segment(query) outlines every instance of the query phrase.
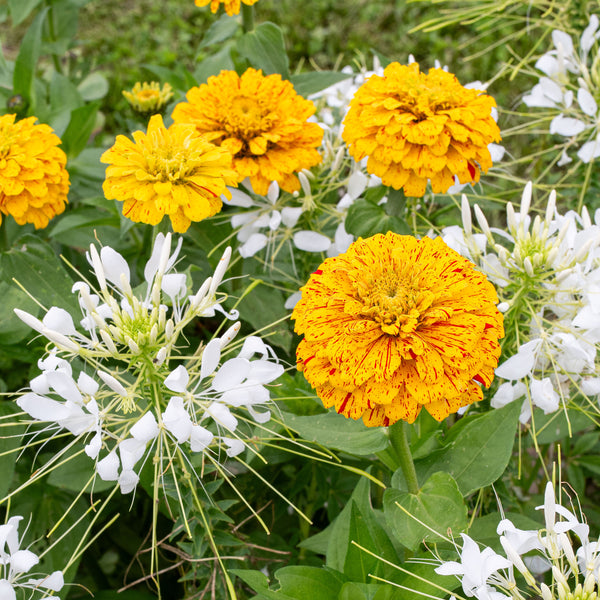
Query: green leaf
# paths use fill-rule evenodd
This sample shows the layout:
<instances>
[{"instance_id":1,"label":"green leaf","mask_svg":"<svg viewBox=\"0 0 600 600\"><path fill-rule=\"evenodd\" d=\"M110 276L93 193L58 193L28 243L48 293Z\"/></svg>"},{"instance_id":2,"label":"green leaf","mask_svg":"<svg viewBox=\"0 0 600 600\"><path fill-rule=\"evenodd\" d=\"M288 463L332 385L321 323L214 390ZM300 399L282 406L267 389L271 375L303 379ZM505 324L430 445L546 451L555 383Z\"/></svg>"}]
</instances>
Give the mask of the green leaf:
<instances>
[{"instance_id":1,"label":"green leaf","mask_svg":"<svg viewBox=\"0 0 600 600\"><path fill-rule=\"evenodd\" d=\"M0 270L8 280L15 279L30 293L47 307L57 306L65 309L74 315L78 315L80 310L77 301L71 291L73 281L70 277L50 246L33 234L26 234L18 239L12 249L0 255Z\"/></svg>"},{"instance_id":2,"label":"green leaf","mask_svg":"<svg viewBox=\"0 0 600 600\"><path fill-rule=\"evenodd\" d=\"M50 103L51 109L56 110L61 109L71 111L82 106L83 100L77 88L68 77L57 72L53 72L50 84Z\"/></svg>"},{"instance_id":3,"label":"green leaf","mask_svg":"<svg viewBox=\"0 0 600 600\"><path fill-rule=\"evenodd\" d=\"M37 15L25 34L16 60L13 75L13 90L15 95L20 94L29 105L29 114L34 114L36 102L35 93L35 72L38 59L40 54L41 44L42 29L49 7L46 7Z\"/></svg>"},{"instance_id":4,"label":"green leaf","mask_svg":"<svg viewBox=\"0 0 600 600\"><path fill-rule=\"evenodd\" d=\"M238 19L232 18L224 14L216 21L213 22L204 36L198 48L201 49L214 44L220 43L234 36L240 26Z\"/></svg>"},{"instance_id":5,"label":"green leaf","mask_svg":"<svg viewBox=\"0 0 600 600\"><path fill-rule=\"evenodd\" d=\"M434 474L429 478L416 495L389 488L384 492L384 512L389 526L395 534L398 541L409 549L415 551L423 540L432 541L440 541L450 528L454 536L467 527L467 509L462 495L455 480L448 473L440 472Z\"/></svg>"},{"instance_id":6,"label":"green leaf","mask_svg":"<svg viewBox=\"0 0 600 600\"><path fill-rule=\"evenodd\" d=\"M85 489L89 491L99 492L111 489L117 484L113 481L103 481L97 475L91 484L90 479L95 473L95 462L84 453L74 454L81 451L82 446L75 446L75 451L65 455L63 459L69 459L64 464L52 471L46 480L47 484L65 490L78 493Z\"/></svg>"},{"instance_id":7,"label":"green leaf","mask_svg":"<svg viewBox=\"0 0 600 600\"><path fill-rule=\"evenodd\" d=\"M0 499L6 495L10 488L16 464L17 453L12 451L18 448L21 444L22 436L25 432L25 426L19 424L17 418L13 421L5 418L20 411L16 405L11 402L5 401L0 401L0 414L2 427L0 438Z\"/></svg>"},{"instance_id":8,"label":"green leaf","mask_svg":"<svg viewBox=\"0 0 600 600\"><path fill-rule=\"evenodd\" d=\"M331 71L314 71L316 72L301 73L293 75L290 78L297 93L306 97L347 79L353 77L353 74Z\"/></svg>"},{"instance_id":9,"label":"green leaf","mask_svg":"<svg viewBox=\"0 0 600 600\"><path fill-rule=\"evenodd\" d=\"M540 410L536 409L533 414L533 418L535 423L536 437L538 444L546 444L555 442L563 439L592 425L592 420L588 417L584 411L576 410L568 410L566 415L564 409L558 410L553 413L546 415ZM521 401L513 403L521 405Z\"/></svg>"},{"instance_id":10,"label":"green leaf","mask_svg":"<svg viewBox=\"0 0 600 600\"><path fill-rule=\"evenodd\" d=\"M388 438L384 428L374 428L366 427L362 421L355 421L333 412L324 414L308 416L297 416L285 413L285 422L289 427L297 431L304 439L319 443L325 446L353 454L364 456L373 454L386 448L388 444Z\"/></svg>"},{"instance_id":11,"label":"green leaf","mask_svg":"<svg viewBox=\"0 0 600 600\"><path fill-rule=\"evenodd\" d=\"M367 478L361 478L358 482L351 496L350 500L333 522L324 531L329 531L329 541L326 556L326 563L328 567L339 571L343 570L348 549L349 539L351 510L353 501L363 510L363 514L367 513L371 510L370 497L370 486Z\"/></svg>"},{"instance_id":12,"label":"green leaf","mask_svg":"<svg viewBox=\"0 0 600 600\"><path fill-rule=\"evenodd\" d=\"M388 585L370 584L351 582L344 584L339 595L337 600L392 600L396 598L396 589Z\"/></svg>"},{"instance_id":13,"label":"green leaf","mask_svg":"<svg viewBox=\"0 0 600 600\"><path fill-rule=\"evenodd\" d=\"M226 45L218 51L218 52L207 57L201 61L194 72L194 77L199 84L207 81L208 77L219 74L221 70L234 70L235 66L231 57L231 47Z\"/></svg>"},{"instance_id":14,"label":"green leaf","mask_svg":"<svg viewBox=\"0 0 600 600\"><path fill-rule=\"evenodd\" d=\"M237 43L238 52L249 61L251 65L257 69L261 69L265 75L279 73L285 79L289 79L289 63L282 33L278 26L270 22L265 22L256 27L253 31L246 33Z\"/></svg>"},{"instance_id":15,"label":"green leaf","mask_svg":"<svg viewBox=\"0 0 600 600\"><path fill-rule=\"evenodd\" d=\"M89 500L79 499L72 507L73 495L64 491L48 486L43 481L35 484L28 486L24 492L14 496L11 502L11 514L24 516L25 520L20 529L20 534L25 528L25 524L31 516L21 547L25 548L35 540L39 540L34 549L41 547L41 540L51 543L66 534L50 551L46 552L35 570L41 573L50 573L55 570L62 570L82 539L90 523L90 514L85 514L89 507ZM79 559L65 572L65 582L69 582L75 577ZM61 523L51 536L47 538L47 533L62 519ZM80 517L81 521L75 524Z\"/></svg>"},{"instance_id":16,"label":"green leaf","mask_svg":"<svg viewBox=\"0 0 600 600\"><path fill-rule=\"evenodd\" d=\"M406 222L397 217L388 215L382 205L376 205L365 199L358 199L349 208L345 223L347 232L356 236L365 238L380 233L384 234L390 231L401 234L410 234L411 232Z\"/></svg>"},{"instance_id":17,"label":"green leaf","mask_svg":"<svg viewBox=\"0 0 600 600\"><path fill-rule=\"evenodd\" d=\"M102 99L109 92L109 85L107 79L101 73L95 72L87 75L79 84L77 88L82 98L86 101L90 101Z\"/></svg>"},{"instance_id":18,"label":"green leaf","mask_svg":"<svg viewBox=\"0 0 600 600\"><path fill-rule=\"evenodd\" d=\"M287 351L291 348L292 336L289 330L283 327L274 328L269 326L274 322L285 317L289 312L284 306L285 300L282 292L266 285L259 284L246 295L238 307L241 319L246 321L257 330L268 328L262 335L270 334L266 339L267 343L276 345Z\"/></svg>"},{"instance_id":19,"label":"green leaf","mask_svg":"<svg viewBox=\"0 0 600 600\"><path fill-rule=\"evenodd\" d=\"M486 413L471 419L463 427L460 420L455 427L460 426L460 433L453 437L451 442L441 450L420 461L415 462L420 481L441 470L452 475L456 481L462 494L466 496L474 491L491 484L503 474L511 456L520 412L520 402L513 402L500 409L493 409ZM452 428L449 433L452 437Z\"/></svg>"},{"instance_id":20,"label":"green leaf","mask_svg":"<svg viewBox=\"0 0 600 600\"><path fill-rule=\"evenodd\" d=\"M71 112L71 119L67 128L62 137L63 147L69 159L76 157L86 146L95 125L97 112L99 107L99 103L89 103L76 109Z\"/></svg>"},{"instance_id":21,"label":"green leaf","mask_svg":"<svg viewBox=\"0 0 600 600\"><path fill-rule=\"evenodd\" d=\"M116 215L101 211L95 208L79 207L68 213L63 217L59 217L56 221L49 234L50 237L56 239L69 239L75 230L89 228L91 234L93 229L102 226L109 226L119 229L119 217ZM106 244L106 239L102 241Z\"/></svg>"},{"instance_id":22,"label":"green leaf","mask_svg":"<svg viewBox=\"0 0 600 600\"><path fill-rule=\"evenodd\" d=\"M369 519L362 514L355 501L351 499L350 504L351 508L350 513L349 534L343 572L354 581L367 583L369 574L374 573L379 562L378 559L355 545L356 544L372 552L377 553L378 549L376 544L371 534Z\"/></svg>"},{"instance_id":23,"label":"green leaf","mask_svg":"<svg viewBox=\"0 0 600 600\"><path fill-rule=\"evenodd\" d=\"M280 591L297 600L306 600L308 597L311 600L330 600L337 597L345 580L343 575L332 570L315 567L305 566L289 566L278 570L275 574L281 585Z\"/></svg>"},{"instance_id":24,"label":"green leaf","mask_svg":"<svg viewBox=\"0 0 600 600\"><path fill-rule=\"evenodd\" d=\"M8 0L9 9L13 23L13 26L17 26L26 19L29 15L43 0Z\"/></svg>"},{"instance_id":25,"label":"green leaf","mask_svg":"<svg viewBox=\"0 0 600 600\"><path fill-rule=\"evenodd\" d=\"M245 570L234 569L229 572L237 576L259 593L259 597L271 600L305 600L309 598L313 600L331 600L337 597L345 579L342 574L328 569L306 566L290 566L277 570L275 575L281 586L278 590L268 589L267 584L267 578L261 572Z\"/></svg>"},{"instance_id":26,"label":"green leaf","mask_svg":"<svg viewBox=\"0 0 600 600\"><path fill-rule=\"evenodd\" d=\"M425 554L416 555L412 561L403 565L406 569L410 571L410 574L402 573L399 577L397 583L407 589L395 588L395 592L393 596L393 600L415 600L419 598L434 598L447 597L447 594L441 592L440 587L434 587L434 584L441 587L449 592L459 587L460 583L459 579L442 575L438 575L434 570L438 565L429 563L428 565L425 561L431 561L432 555L428 550ZM423 558L423 564L419 561Z\"/></svg>"},{"instance_id":27,"label":"green leaf","mask_svg":"<svg viewBox=\"0 0 600 600\"><path fill-rule=\"evenodd\" d=\"M2 302L0 302L0 322L3 326L0 330L0 344L16 344L25 338L30 336L32 332L28 326L15 316L14 308L18 308L37 316L39 312L39 308L37 304L11 281L8 282L0 281L0 298L2 298Z\"/></svg>"}]
</instances>

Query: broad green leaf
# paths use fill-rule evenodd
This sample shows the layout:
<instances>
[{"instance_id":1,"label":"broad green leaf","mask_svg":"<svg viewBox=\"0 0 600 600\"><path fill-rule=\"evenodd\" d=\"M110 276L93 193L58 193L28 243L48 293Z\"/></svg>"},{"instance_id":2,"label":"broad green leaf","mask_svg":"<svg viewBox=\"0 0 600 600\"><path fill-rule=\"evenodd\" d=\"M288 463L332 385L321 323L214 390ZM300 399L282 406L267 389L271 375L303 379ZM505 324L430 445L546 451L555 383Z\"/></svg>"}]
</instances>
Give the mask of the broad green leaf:
<instances>
[{"instance_id":1,"label":"broad green leaf","mask_svg":"<svg viewBox=\"0 0 600 600\"><path fill-rule=\"evenodd\" d=\"M316 72L301 73L293 75L290 78L297 93L305 97L318 92L347 79L353 77L353 74L331 71L314 71Z\"/></svg>"},{"instance_id":2,"label":"broad green leaf","mask_svg":"<svg viewBox=\"0 0 600 600\"><path fill-rule=\"evenodd\" d=\"M388 438L384 428L374 428L366 427L362 421L355 421L333 412L323 414L300 417L286 413L284 421L289 427L299 432L304 439L316 442L328 447L361 456L370 455L385 449L388 444Z\"/></svg>"},{"instance_id":3,"label":"broad green leaf","mask_svg":"<svg viewBox=\"0 0 600 600\"><path fill-rule=\"evenodd\" d=\"M337 600L394 600L398 597L396 595L397 589L389 585L357 583L355 582L347 582L342 588Z\"/></svg>"},{"instance_id":4,"label":"broad green leaf","mask_svg":"<svg viewBox=\"0 0 600 600\"><path fill-rule=\"evenodd\" d=\"M57 72L53 72L50 84L50 105L53 110L59 109L71 111L83 105L83 99L77 88L68 77Z\"/></svg>"},{"instance_id":5,"label":"broad green leaf","mask_svg":"<svg viewBox=\"0 0 600 600\"><path fill-rule=\"evenodd\" d=\"M69 159L76 157L86 146L94 127L99 106L99 103L93 102L72 110L70 122L62 137L63 147Z\"/></svg>"},{"instance_id":6,"label":"broad green leaf","mask_svg":"<svg viewBox=\"0 0 600 600\"><path fill-rule=\"evenodd\" d=\"M229 572L239 577L250 586L259 594L259 598L265 598L269 600L312 600L331 600L336 598L345 580L343 575L329 569L309 566L289 566L275 571L275 576L280 585L278 590L269 589L266 576L259 572L246 570L234 569Z\"/></svg>"},{"instance_id":7,"label":"broad green leaf","mask_svg":"<svg viewBox=\"0 0 600 600\"><path fill-rule=\"evenodd\" d=\"M32 330L15 315L14 308L18 308L37 316L39 309L38 305L13 282L0 281L0 297L2 300L0 303L0 344L15 344L27 337L31 336Z\"/></svg>"},{"instance_id":8,"label":"broad green leaf","mask_svg":"<svg viewBox=\"0 0 600 600\"><path fill-rule=\"evenodd\" d=\"M231 57L231 48L229 44L225 44L218 52L203 59L199 64L194 72L194 77L199 84L206 82L210 76L217 75L223 70L234 70L235 66Z\"/></svg>"},{"instance_id":9,"label":"broad green leaf","mask_svg":"<svg viewBox=\"0 0 600 600\"><path fill-rule=\"evenodd\" d=\"M291 598L298 600L306 600L308 597L311 600L330 600L337 597L342 586L345 581L345 577L340 573L328 569L306 566L289 566L278 570L275 574L281 585L281 592L286 594Z\"/></svg>"},{"instance_id":10,"label":"broad green leaf","mask_svg":"<svg viewBox=\"0 0 600 600\"><path fill-rule=\"evenodd\" d=\"M36 102L35 93L35 87L34 83L36 66L40 54L41 44L42 28L48 12L49 8L47 7L40 11L25 34L17 57L15 63L13 75L13 88L14 94L18 94L22 96L29 105L28 114L34 114Z\"/></svg>"},{"instance_id":11,"label":"broad green leaf","mask_svg":"<svg viewBox=\"0 0 600 600\"><path fill-rule=\"evenodd\" d=\"M246 33L237 43L238 52L249 61L251 65L257 69L262 69L264 75L279 73L285 79L289 79L289 63L282 33L278 26L270 22L264 22L256 27L253 31Z\"/></svg>"},{"instance_id":12,"label":"broad green leaf","mask_svg":"<svg viewBox=\"0 0 600 600\"><path fill-rule=\"evenodd\" d=\"M28 521L27 532L22 541L22 548L38 539L32 550L41 547L40 540L46 540L50 544L66 533L59 543L44 555L39 565L35 567L36 572L45 573L64 569L66 562L65 558L70 558L78 545L81 541L90 522L90 516L84 514L89 507L89 500L80 499L72 506L74 495L47 485L42 481L26 487L26 491L13 497L11 501L11 514L24 516L19 532L23 532ZM76 575L78 559L65 574L65 582L70 582ZM46 537L48 533L62 519L61 524L50 537ZM75 522L81 517L83 517L76 526Z\"/></svg>"},{"instance_id":13,"label":"broad green leaf","mask_svg":"<svg viewBox=\"0 0 600 600\"><path fill-rule=\"evenodd\" d=\"M25 432L26 427L18 423L18 419L5 418L20 411L14 402L4 401L0 401L0 421L1 427L0 432L0 499L4 498L9 490L15 469L17 452L10 452L16 449L21 445L22 436Z\"/></svg>"},{"instance_id":14,"label":"broad green leaf","mask_svg":"<svg viewBox=\"0 0 600 600\"><path fill-rule=\"evenodd\" d=\"M84 453L79 453L84 446L83 439L81 445L76 446L75 453L67 462L51 472L46 481L48 485L73 492L81 492L84 488L88 491L100 492L114 488L117 482L111 481L103 481L97 475L91 484L90 479L95 473L95 462Z\"/></svg>"},{"instance_id":15,"label":"broad green leaf","mask_svg":"<svg viewBox=\"0 0 600 600\"><path fill-rule=\"evenodd\" d=\"M345 223L346 230L350 233L358 237L369 237L378 233L384 234L390 231L401 234L410 234L411 232L409 227L404 220L387 214L383 206L374 204L364 199L358 199L350 206Z\"/></svg>"},{"instance_id":16,"label":"broad green leaf","mask_svg":"<svg viewBox=\"0 0 600 600\"><path fill-rule=\"evenodd\" d=\"M361 478L355 488L349 501L333 522L324 531L329 531L329 540L326 557L326 565L329 567L338 571L343 571L347 553L349 540L351 510L353 501L363 510L363 515L371 510L370 495L370 485L367 479Z\"/></svg>"},{"instance_id":17,"label":"broad green leaf","mask_svg":"<svg viewBox=\"0 0 600 600\"><path fill-rule=\"evenodd\" d=\"M232 18L225 14L223 14L219 19L213 22L204 36L198 48L201 49L214 44L220 43L232 37L240 27L238 19Z\"/></svg>"},{"instance_id":18,"label":"broad green leaf","mask_svg":"<svg viewBox=\"0 0 600 600\"><path fill-rule=\"evenodd\" d=\"M49 234L51 238L57 239L61 238L70 240L70 237L75 229L84 229L89 228L91 234L93 229L102 226L110 226L118 229L119 225L119 220L118 216L105 212L100 211L95 208L88 208L84 207L75 209L57 220L55 225L51 230ZM104 239L102 243L107 243Z\"/></svg>"},{"instance_id":19,"label":"broad green leaf","mask_svg":"<svg viewBox=\"0 0 600 600\"><path fill-rule=\"evenodd\" d=\"M410 550L415 551L423 540L432 541L440 541L450 528L455 536L467 527L467 509L462 495L455 480L447 472L433 473L416 495L389 488L384 492L384 511L388 524L395 534L397 540Z\"/></svg>"},{"instance_id":20,"label":"broad green leaf","mask_svg":"<svg viewBox=\"0 0 600 600\"><path fill-rule=\"evenodd\" d=\"M239 304L240 317L257 330L267 327L277 320L285 317L289 311L284 307L285 299L282 292L265 285L259 284L248 293ZM261 335L266 335L265 339L267 343L276 345L288 351L292 342L292 336L288 329L283 327L269 328Z\"/></svg>"},{"instance_id":21,"label":"broad green leaf","mask_svg":"<svg viewBox=\"0 0 600 600\"><path fill-rule=\"evenodd\" d=\"M553 413L546 415L539 409L534 410L533 417L535 424L536 437L538 444L546 444L559 441L591 426L593 421L583 412L578 410L568 410L566 415L562 408ZM512 403L521 406L521 401L516 401Z\"/></svg>"},{"instance_id":22,"label":"broad green leaf","mask_svg":"<svg viewBox=\"0 0 600 600\"><path fill-rule=\"evenodd\" d=\"M368 519L362 514L355 501L351 499L350 504L351 507L347 550L345 558L343 572L354 581L365 583L369 582L368 575L376 571L378 559L355 545L356 544L376 554L378 549L372 536Z\"/></svg>"},{"instance_id":23,"label":"broad green leaf","mask_svg":"<svg viewBox=\"0 0 600 600\"><path fill-rule=\"evenodd\" d=\"M109 83L105 76L98 72L94 72L86 76L79 84L77 88L82 98L86 101L90 101L102 99L109 92Z\"/></svg>"},{"instance_id":24,"label":"broad green leaf","mask_svg":"<svg viewBox=\"0 0 600 600\"><path fill-rule=\"evenodd\" d=\"M401 561L384 527L385 522L382 514L373 510L370 498L370 482L365 478L361 478L358 483L349 501L331 525L326 528L323 533L327 532L329 536L326 557L327 566L336 570L342 571L352 580L369 581L363 577L366 571L371 568L370 572L388 579L393 578L397 575L396 570L387 564L372 557L351 542L357 543L393 564L397 564ZM377 514L381 515L382 523L377 519Z\"/></svg>"},{"instance_id":25,"label":"broad green leaf","mask_svg":"<svg viewBox=\"0 0 600 600\"><path fill-rule=\"evenodd\" d=\"M62 263L56 256L52 248L36 236L32 234L26 234L18 239L12 249L0 255L0 270L8 280L15 279L48 309L52 306L57 306L68 310L71 314L76 315L80 312L77 300L71 292L73 281L67 273Z\"/></svg>"},{"instance_id":26,"label":"broad green leaf","mask_svg":"<svg viewBox=\"0 0 600 600\"><path fill-rule=\"evenodd\" d=\"M8 0L8 3L11 17L13 22L13 26L17 26L26 19L29 15L43 0Z\"/></svg>"},{"instance_id":27,"label":"broad green leaf","mask_svg":"<svg viewBox=\"0 0 600 600\"><path fill-rule=\"evenodd\" d=\"M503 474L511 456L520 412L520 403L514 402L500 409L493 409L486 413L470 419L465 426L461 426L460 433L453 437L451 442L441 450L422 460L415 462L420 481L427 479L431 474L441 471L451 474L456 481L462 494L466 496L474 491L491 484Z\"/></svg>"},{"instance_id":28,"label":"broad green leaf","mask_svg":"<svg viewBox=\"0 0 600 600\"><path fill-rule=\"evenodd\" d=\"M424 554L415 556L413 561L401 565L412 574L400 573L397 583L407 589L396 588L393 596L393 600L415 600L421 598L445 598L450 596L452 591L460 586L460 581L458 578L439 575L433 570L439 565L426 562L431 561L432 557L431 552L427 551ZM440 586L448 592L446 594L434 585ZM373 600L379 600L378 597ZM420 559L424 559L421 563Z\"/></svg>"}]
</instances>

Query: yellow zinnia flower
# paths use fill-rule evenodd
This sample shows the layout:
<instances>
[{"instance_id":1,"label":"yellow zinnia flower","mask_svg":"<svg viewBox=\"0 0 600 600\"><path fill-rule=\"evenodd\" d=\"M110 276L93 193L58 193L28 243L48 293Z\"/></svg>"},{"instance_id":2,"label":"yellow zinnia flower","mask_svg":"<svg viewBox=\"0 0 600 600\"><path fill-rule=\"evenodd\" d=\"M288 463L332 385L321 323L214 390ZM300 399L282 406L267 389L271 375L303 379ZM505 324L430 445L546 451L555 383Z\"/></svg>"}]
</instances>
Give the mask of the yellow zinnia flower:
<instances>
[{"instance_id":1,"label":"yellow zinnia flower","mask_svg":"<svg viewBox=\"0 0 600 600\"><path fill-rule=\"evenodd\" d=\"M0 224L3 215L12 215L18 224L32 223L37 228L46 227L50 219L64 211L69 187L69 175L66 169L67 158L65 152L57 146L61 143L60 138L54 134L52 128L45 124L35 124L36 117L31 117L15 122L16 114L7 114L0 117Z\"/></svg>"},{"instance_id":2,"label":"yellow zinnia flower","mask_svg":"<svg viewBox=\"0 0 600 600\"><path fill-rule=\"evenodd\" d=\"M447 246L442 239L417 238L389 233L355 241L346 253L325 260L302 289L302 297L292 313L296 332L304 337L297 348L297 365L327 407L335 406L337 412L354 419L362 418L367 426L387 426L399 420L413 422L423 406L437 421L483 397L480 385L490 386L500 353L498 339L503 337L503 319L495 305L498 299L494 288L472 263Z\"/></svg>"},{"instance_id":3,"label":"yellow zinnia flower","mask_svg":"<svg viewBox=\"0 0 600 600\"><path fill-rule=\"evenodd\" d=\"M495 100L479 90L468 89L460 85L455 76L439 68L430 69L428 74L421 73L417 62L406 66L394 62L385 69L383 76L372 75L355 94L344 122L343 138L347 143L350 154L358 161L368 155L367 170L381 178L384 185L398 189L403 188L406 196L423 197L429 178L434 193L444 193L455 183L454 176L462 183L477 182L482 169L485 173L492 164L487 144L500 140L500 131L491 114Z\"/></svg>"},{"instance_id":4,"label":"yellow zinnia flower","mask_svg":"<svg viewBox=\"0 0 600 600\"><path fill-rule=\"evenodd\" d=\"M241 6L240 0L195 0L195 6L204 7L210 4L211 13L216 13L220 5L223 4L227 14L230 16L239 14ZM254 5L258 0L241 0L245 5Z\"/></svg>"},{"instance_id":5,"label":"yellow zinnia flower","mask_svg":"<svg viewBox=\"0 0 600 600\"><path fill-rule=\"evenodd\" d=\"M207 83L191 89L187 94L188 103L181 103L176 106L172 116L176 123L191 123L211 141L230 151L234 155L233 168L238 172L238 182L249 176L255 194L266 195L270 182L276 181L283 190L293 192L300 189L300 184L295 172L312 167L322 160L317 148L322 141L323 131L320 125L306 121L315 111L314 104L298 95L289 81L283 80L279 74L264 76L261 71L250 68L241 77L234 71L223 71L217 76L209 77Z\"/></svg>"},{"instance_id":6,"label":"yellow zinnia flower","mask_svg":"<svg viewBox=\"0 0 600 600\"><path fill-rule=\"evenodd\" d=\"M200 221L219 212L222 206L221 195L231 198L227 185L236 185L236 174L231 168L231 154L226 150L216 146L197 133L193 125L175 124L166 129L160 114L150 118L147 134L137 131L133 133L134 142L122 135L117 136L115 145L102 155L101 162L109 163L103 188L106 198L124 202L123 214L131 220L156 225L161 221L164 215L169 215L174 232L186 232L192 221Z\"/></svg>"}]
</instances>

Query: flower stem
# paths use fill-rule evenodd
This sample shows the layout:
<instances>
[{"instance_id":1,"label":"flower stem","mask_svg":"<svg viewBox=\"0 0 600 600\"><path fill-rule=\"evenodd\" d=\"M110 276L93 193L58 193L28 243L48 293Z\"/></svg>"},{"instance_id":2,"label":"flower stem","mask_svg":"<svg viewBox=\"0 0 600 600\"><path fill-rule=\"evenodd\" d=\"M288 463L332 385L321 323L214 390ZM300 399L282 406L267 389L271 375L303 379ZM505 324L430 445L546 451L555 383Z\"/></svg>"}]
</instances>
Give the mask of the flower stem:
<instances>
[{"instance_id":1,"label":"flower stem","mask_svg":"<svg viewBox=\"0 0 600 600\"><path fill-rule=\"evenodd\" d=\"M419 487L418 480L408 440L407 431L408 423L403 421L399 421L388 428L389 439L392 447L396 452L398 456L401 468L405 478L409 493L416 495L419 491Z\"/></svg>"},{"instance_id":2,"label":"flower stem","mask_svg":"<svg viewBox=\"0 0 600 600\"><path fill-rule=\"evenodd\" d=\"M246 4L242 4L241 8L242 16L242 21L243 31L246 33L252 31L254 28L254 7Z\"/></svg>"}]
</instances>

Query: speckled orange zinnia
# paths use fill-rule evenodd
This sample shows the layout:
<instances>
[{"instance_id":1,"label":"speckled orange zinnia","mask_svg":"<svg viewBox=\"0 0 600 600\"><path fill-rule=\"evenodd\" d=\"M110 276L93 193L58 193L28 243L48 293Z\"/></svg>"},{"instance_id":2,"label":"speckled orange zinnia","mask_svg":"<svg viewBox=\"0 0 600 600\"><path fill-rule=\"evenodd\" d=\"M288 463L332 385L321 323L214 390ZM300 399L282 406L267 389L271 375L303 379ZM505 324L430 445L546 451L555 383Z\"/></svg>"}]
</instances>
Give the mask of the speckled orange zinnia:
<instances>
[{"instance_id":1,"label":"speckled orange zinnia","mask_svg":"<svg viewBox=\"0 0 600 600\"><path fill-rule=\"evenodd\" d=\"M316 112L314 104L296 93L291 82L282 79L279 74L263 75L261 71L250 68L240 76L234 71L223 71L217 76L209 77L207 83L189 90L187 94L187 102L176 105L172 116L175 123L191 123L212 142L226 149L233 154L233 167L237 172L239 182L248 177L255 192L260 195L266 195L271 182L276 181L283 190L293 192L300 189L300 183L295 173L303 169L308 169L321 162L322 158L317 149L322 140L324 130L317 124L306 120Z\"/></svg>"},{"instance_id":2,"label":"speckled orange zinnia","mask_svg":"<svg viewBox=\"0 0 600 600\"><path fill-rule=\"evenodd\" d=\"M231 16L239 14L241 6L241 2L246 5L253 5L259 0L195 0L195 5L201 7L209 5L212 13L216 13L220 5L223 4L227 15Z\"/></svg>"},{"instance_id":3,"label":"speckled orange zinnia","mask_svg":"<svg viewBox=\"0 0 600 600\"><path fill-rule=\"evenodd\" d=\"M419 239L390 232L355 241L345 253L328 259L312 274L292 315L297 333L304 336L297 349L297 364L327 408L334 406L337 412L353 419L362 418L367 426L386 426L402 419L412 424L423 407L438 421L482 397L481 385L490 386L500 353L498 339L504 336L503 317L496 308L497 296L494 287L472 263L447 246L440 237Z\"/></svg>"},{"instance_id":4,"label":"speckled orange zinnia","mask_svg":"<svg viewBox=\"0 0 600 600\"><path fill-rule=\"evenodd\" d=\"M69 175L66 169L67 158L65 152L57 146L61 143L60 138L54 134L52 128L45 124L35 124L36 117L31 117L16 121L16 114L7 114L0 117L0 224L2 220L2 214L12 216L20 226L30 222L37 228L43 228L47 226L50 219L64 211L69 188Z\"/></svg>"},{"instance_id":5,"label":"speckled orange zinnia","mask_svg":"<svg viewBox=\"0 0 600 600\"><path fill-rule=\"evenodd\" d=\"M367 170L381 178L384 185L403 190L408 197L420 197L424 195L428 179L434 193L444 193L455 183L454 176L462 183L478 182L481 171L486 172L492 165L488 144L500 141L500 131L491 113L496 104L493 98L481 91L463 87L454 75L438 68L431 68L427 74L420 72L418 64L402 65L392 62L385 70L383 76L373 75L359 88L351 102L344 124L343 137L352 156L358 161L368 156Z\"/></svg>"},{"instance_id":6,"label":"speckled orange zinnia","mask_svg":"<svg viewBox=\"0 0 600 600\"><path fill-rule=\"evenodd\" d=\"M221 195L231 198L227 185L236 185L236 174L231 167L232 156L228 151L213 144L197 133L192 124L173 124L167 130L160 115L154 115L149 122L147 133L137 131L133 133L133 141L122 135L117 136L115 144L101 156L101 161L108 164L103 190L106 198L123 201L123 215L136 222L158 225L165 215L169 217L174 231L179 233L186 232L192 222L200 221L219 212L222 207Z\"/></svg>"}]
</instances>

